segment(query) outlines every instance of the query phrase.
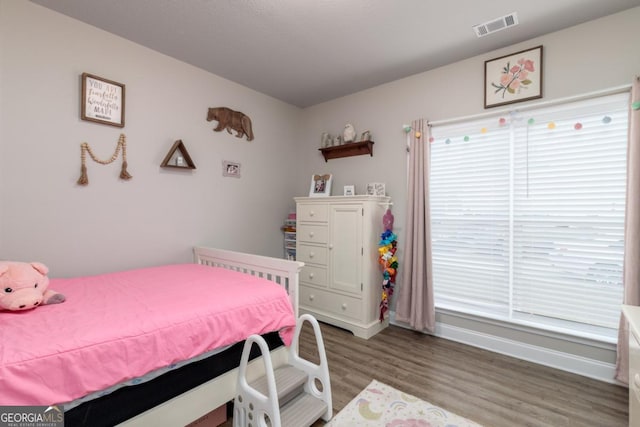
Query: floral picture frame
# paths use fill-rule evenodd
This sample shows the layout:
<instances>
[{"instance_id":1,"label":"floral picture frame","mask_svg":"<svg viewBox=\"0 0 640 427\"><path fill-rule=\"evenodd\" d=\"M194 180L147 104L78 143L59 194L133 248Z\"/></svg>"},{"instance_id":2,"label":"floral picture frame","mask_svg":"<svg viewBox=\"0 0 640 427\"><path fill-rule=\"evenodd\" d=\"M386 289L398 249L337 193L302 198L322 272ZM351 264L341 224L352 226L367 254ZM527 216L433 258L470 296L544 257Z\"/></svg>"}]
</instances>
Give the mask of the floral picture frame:
<instances>
[{"instance_id":1,"label":"floral picture frame","mask_svg":"<svg viewBox=\"0 0 640 427\"><path fill-rule=\"evenodd\" d=\"M314 174L311 178L311 182L310 186L309 197L325 197L330 196L331 192L332 178L332 174Z\"/></svg>"},{"instance_id":2,"label":"floral picture frame","mask_svg":"<svg viewBox=\"0 0 640 427\"><path fill-rule=\"evenodd\" d=\"M541 45L533 48L485 61L484 74L484 109L535 99L542 98L543 78L543 46Z\"/></svg>"}]
</instances>

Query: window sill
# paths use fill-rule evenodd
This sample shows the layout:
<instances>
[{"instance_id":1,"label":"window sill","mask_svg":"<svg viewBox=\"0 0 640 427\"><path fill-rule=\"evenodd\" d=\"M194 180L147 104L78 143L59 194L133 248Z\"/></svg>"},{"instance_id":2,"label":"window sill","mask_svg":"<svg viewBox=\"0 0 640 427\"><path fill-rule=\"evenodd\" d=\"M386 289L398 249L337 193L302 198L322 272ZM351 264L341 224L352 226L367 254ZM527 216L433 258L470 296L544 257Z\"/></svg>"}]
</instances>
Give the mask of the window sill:
<instances>
[{"instance_id":1,"label":"window sill","mask_svg":"<svg viewBox=\"0 0 640 427\"><path fill-rule=\"evenodd\" d=\"M440 313L446 315L499 327L548 338L561 340L587 346L609 350L615 349L617 344L617 331L613 334L601 334L588 331L578 331L566 328L556 325L547 325L522 319L509 319L496 316L491 316L484 313L463 312L443 305L436 306L436 313Z\"/></svg>"}]
</instances>

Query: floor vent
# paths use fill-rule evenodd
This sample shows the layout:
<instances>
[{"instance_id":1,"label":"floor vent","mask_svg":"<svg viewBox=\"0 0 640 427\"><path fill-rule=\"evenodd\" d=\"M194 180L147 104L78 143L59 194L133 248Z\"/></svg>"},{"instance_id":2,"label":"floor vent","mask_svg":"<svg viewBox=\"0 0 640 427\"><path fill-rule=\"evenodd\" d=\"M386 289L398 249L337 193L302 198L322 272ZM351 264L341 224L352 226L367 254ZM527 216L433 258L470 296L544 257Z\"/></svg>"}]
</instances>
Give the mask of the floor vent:
<instances>
[{"instance_id":1,"label":"floor vent","mask_svg":"<svg viewBox=\"0 0 640 427\"><path fill-rule=\"evenodd\" d=\"M478 38L479 37L483 37L492 33L517 25L518 21L517 15L515 12L510 14L488 22L482 24L474 25L473 28Z\"/></svg>"}]
</instances>

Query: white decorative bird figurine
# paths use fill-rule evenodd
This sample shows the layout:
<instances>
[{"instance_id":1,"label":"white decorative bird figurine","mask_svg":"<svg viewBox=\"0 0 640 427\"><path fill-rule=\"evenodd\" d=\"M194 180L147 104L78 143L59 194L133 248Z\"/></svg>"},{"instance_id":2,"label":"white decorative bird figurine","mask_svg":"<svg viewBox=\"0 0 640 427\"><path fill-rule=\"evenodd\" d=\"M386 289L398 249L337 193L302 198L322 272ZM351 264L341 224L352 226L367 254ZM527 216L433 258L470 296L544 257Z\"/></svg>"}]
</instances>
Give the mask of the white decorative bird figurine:
<instances>
[{"instance_id":1,"label":"white decorative bird figurine","mask_svg":"<svg viewBox=\"0 0 640 427\"><path fill-rule=\"evenodd\" d=\"M346 124L344 128L343 135L343 140L346 144L348 142L352 142L355 140L356 134L354 126L350 124Z\"/></svg>"}]
</instances>

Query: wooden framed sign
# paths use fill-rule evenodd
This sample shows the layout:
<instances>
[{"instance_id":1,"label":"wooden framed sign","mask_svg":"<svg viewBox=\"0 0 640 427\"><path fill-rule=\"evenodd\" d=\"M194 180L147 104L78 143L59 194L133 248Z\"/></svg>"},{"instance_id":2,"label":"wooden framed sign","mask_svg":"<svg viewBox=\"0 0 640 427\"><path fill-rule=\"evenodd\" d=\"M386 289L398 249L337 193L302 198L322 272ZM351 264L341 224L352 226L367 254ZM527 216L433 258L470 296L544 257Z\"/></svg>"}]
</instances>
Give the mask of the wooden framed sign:
<instances>
[{"instance_id":1,"label":"wooden framed sign","mask_svg":"<svg viewBox=\"0 0 640 427\"><path fill-rule=\"evenodd\" d=\"M82 82L81 119L114 126L119 127L124 127L125 123L125 85L87 73L82 73Z\"/></svg>"}]
</instances>

